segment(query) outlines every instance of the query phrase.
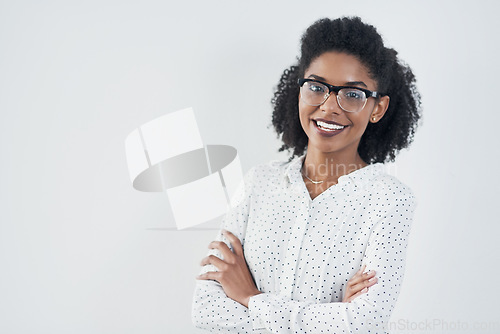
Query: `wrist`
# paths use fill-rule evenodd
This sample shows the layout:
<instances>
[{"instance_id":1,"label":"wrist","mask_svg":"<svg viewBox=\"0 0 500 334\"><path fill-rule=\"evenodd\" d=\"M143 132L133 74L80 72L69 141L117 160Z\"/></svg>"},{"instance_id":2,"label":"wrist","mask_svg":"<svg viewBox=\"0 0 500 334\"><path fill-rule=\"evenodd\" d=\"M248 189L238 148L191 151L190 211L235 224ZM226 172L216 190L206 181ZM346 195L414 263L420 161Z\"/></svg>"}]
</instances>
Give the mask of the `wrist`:
<instances>
[{"instance_id":1,"label":"wrist","mask_svg":"<svg viewBox=\"0 0 500 334\"><path fill-rule=\"evenodd\" d=\"M257 290L255 291L247 296L247 297L244 298L241 304L246 307L248 308L248 305L251 297L255 296L262 293L261 291Z\"/></svg>"}]
</instances>

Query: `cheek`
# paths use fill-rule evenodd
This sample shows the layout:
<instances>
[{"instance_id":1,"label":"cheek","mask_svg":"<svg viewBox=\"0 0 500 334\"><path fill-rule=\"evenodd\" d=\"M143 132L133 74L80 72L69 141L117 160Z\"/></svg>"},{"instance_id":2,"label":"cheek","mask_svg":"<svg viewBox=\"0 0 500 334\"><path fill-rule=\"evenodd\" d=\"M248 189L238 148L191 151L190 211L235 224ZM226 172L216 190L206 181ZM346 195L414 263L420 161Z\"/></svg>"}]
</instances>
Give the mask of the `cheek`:
<instances>
[{"instance_id":1,"label":"cheek","mask_svg":"<svg viewBox=\"0 0 500 334\"><path fill-rule=\"evenodd\" d=\"M355 126L353 128L354 132L352 133L359 133L359 135L362 135L366 130L369 121L368 116L362 114L360 115L356 115L356 117L351 117L350 120L353 125Z\"/></svg>"},{"instance_id":2,"label":"cheek","mask_svg":"<svg viewBox=\"0 0 500 334\"><path fill-rule=\"evenodd\" d=\"M300 125L305 134L309 137L310 129L310 124L309 115L299 108L299 117Z\"/></svg>"},{"instance_id":3,"label":"cheek","mask_svg":"<svg viewBox=\"0 0 500 334\"><path fill-rule=\"evenodd\" d=\"M364 109L361 111L357 113L349 115L350 120L355 124L358 126L365 127L368 123L370 119L372 111L374 106L373 105L366 105Z\"/></svg>"},{"instance_id":4,"label":"cheek","mask_svg":"<svg viewBox=\"0 0 500 334\"><path fill-rule=\"evenodd\" d=\"M309 121L310 121L310 116L314 110L309 106L303 104L299 102L299 118L301 123L303 127L307 126Z\"/></svg>"},{"instance_id":5,"label":"cheek","mask_svg":"<svg viewBox=\"0 0 500 334\"><path fill-rule=\"evenodd\" d=\"M366 127L367 120L366 120L364 116L360 115L357 115L357 117L352 117L351 115L350 120L351 123L356 129L360 129ZM363 117L358 117L361 116Z\"/></svg>"},{"instance_id":6,"label":"cheek","mask_svg":"<svg viewBox=\"0 0 500 334\"><path fill-rule=\"evenodd\" d=\"M307 120L307 116L306 116L303 111L299 106L299 120L301 124L302 128L305 128Z\"/></svg>"}]
</instances>

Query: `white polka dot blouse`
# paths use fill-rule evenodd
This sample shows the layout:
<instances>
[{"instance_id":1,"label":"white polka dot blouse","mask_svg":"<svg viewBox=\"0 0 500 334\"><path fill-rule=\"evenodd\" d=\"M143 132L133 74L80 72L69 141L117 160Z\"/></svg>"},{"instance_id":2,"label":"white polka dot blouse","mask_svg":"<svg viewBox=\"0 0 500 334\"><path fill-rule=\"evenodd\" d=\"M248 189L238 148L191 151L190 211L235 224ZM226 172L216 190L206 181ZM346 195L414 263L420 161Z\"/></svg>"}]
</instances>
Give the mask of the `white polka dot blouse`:
<instances>
[{"instance_id":1,"label":"white polka dot blouse","mask_svg":"<svg viewBox=\"0 0 500 334\"><path fill-rule=\"evenodd\" d=\"M384 333L397 299L404 275L406 251L416 200L410 188L386 172L385 165L381 163L372 164L340 177L337 183L312 200L304 183L300 170L305 155L288 162L275 160L252 168L245 176L244 181L231 200L231 207L222 222L222 228L234 233L242 242L247 263L261 294L251 297L247 308L227 297L217 281L198 280L193 299L192 318L194 326L218 333ZM349 303L342 302L344 290L349 279L366 263L366 271L375 269L378 282L367 291ZM217 270L213 265L202 266L201 273ZM215 239L230 243L219 231ZM209 254L221 255L218 250L210 250Z\"/></svg>"}]
</instances>

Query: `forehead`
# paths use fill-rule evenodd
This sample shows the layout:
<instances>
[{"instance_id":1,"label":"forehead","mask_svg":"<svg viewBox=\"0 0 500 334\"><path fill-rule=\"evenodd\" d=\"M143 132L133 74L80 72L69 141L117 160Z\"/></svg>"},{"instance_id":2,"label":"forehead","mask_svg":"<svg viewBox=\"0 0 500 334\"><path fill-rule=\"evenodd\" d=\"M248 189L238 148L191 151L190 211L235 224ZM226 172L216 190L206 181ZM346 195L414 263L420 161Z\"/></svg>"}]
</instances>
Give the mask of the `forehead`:
<instances>
[{"instance_id":1,"label":"forehead","mask_svg":"<svg viewBox=\"0 0 500 334\"><path fill-rule=\"evenodd\" d=\"M355 56L344 53L331 51L333 52L326 52L314 59L304 73L304 77L307 77L313 74L322 77L329 83L335 85L342 85L349 82L356 82L363 81L369 88L376 88L376 82L371 77L368 68L359 61Z\"/></svg>"}]
</instances>

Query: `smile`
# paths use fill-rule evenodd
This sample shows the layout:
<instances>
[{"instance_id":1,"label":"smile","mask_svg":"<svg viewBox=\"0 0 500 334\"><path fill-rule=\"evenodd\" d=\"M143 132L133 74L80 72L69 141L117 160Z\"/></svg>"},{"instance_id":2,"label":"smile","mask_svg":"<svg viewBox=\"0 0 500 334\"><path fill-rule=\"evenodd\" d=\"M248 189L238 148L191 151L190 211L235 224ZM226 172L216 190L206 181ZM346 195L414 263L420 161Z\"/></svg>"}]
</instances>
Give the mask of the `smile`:
<instances>
[{"instance_id":1,"label":"smile","mask_svg":"<svg viewBox=\"0 0 500 334\"><path fill-rule=\"evenodd\" d=\"M321 135L330 137L335 135L338 134L344 130L347 126L329 123L318 120L313 120L315 127Z\"/></svg>"},{"instance_id":2,"label":"smile","mask_svg":"<svg viewBox=\"0 0 500 334\"><path fill-rule=\"evenodd\" d=\"M336 124L332 124L324 122L317 120L319 121L316 121L317 126L321 128L321 129L328 130L340 130L344 128L346 126L341 126Z\"/></svg>"}]
</instances>

